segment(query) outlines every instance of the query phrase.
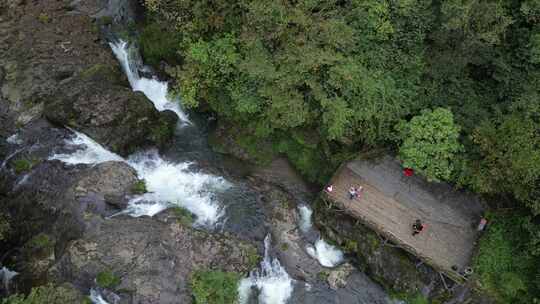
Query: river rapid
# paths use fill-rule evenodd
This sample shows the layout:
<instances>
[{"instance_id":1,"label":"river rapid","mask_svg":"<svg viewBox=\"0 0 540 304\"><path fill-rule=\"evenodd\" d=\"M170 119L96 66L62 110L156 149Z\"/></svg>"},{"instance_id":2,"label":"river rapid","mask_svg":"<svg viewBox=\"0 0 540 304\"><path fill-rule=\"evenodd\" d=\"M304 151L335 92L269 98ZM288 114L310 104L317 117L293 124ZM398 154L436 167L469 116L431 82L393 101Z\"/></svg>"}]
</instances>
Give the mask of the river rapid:
<instances>
[{"instance_id":1,"label":"river rapid","mask_svg":"<svg viewBox=\"0 0 540 304\"><path fill-rule=\"evenodd\" d=\"M156 148L139 151L125 158L109 151L91 138L75 129L59 151L71 151L51 155L49 159L56 159L70 165L83 164L97 164L108 161L122 161L135 169L139 178L144 179L148 192L131 198L126 209L109 217L111 221L117 215L144 216L153 216L166 209L175 206L183 207L194 215L196 228L219 232L227 231L240 237L259 244L264 257L259 266L239 283L239 303L281 304L289 303L392 303L379 286L373 283L363 274L355 270L348 287L337 291L329 288L323 278L307 283L300 278L293 278L275 253L277 245L272 243L272 233L271 221L255 190L225 162L223 157L211 151L206 139L208 122L194 113L187 113L182 107L180 101L170 95L167 83L151 76L151 69L144 66L136 48L121 40L110 42L110 47L121 65L133 90L142 92L151 100L157 110L174 112L178 117L175 136L169 147L160 150ZM311 220L312 211L307 203L298 201L297 231L300 237L297 244L303 254L325 272L344 263L346 258L340 250L324 241L313 226ZM90 291L90 299L97 304L107 303L96 289ZM287 252L281 252L280 257L286 256Z\"/></svg>"}]
</instances>

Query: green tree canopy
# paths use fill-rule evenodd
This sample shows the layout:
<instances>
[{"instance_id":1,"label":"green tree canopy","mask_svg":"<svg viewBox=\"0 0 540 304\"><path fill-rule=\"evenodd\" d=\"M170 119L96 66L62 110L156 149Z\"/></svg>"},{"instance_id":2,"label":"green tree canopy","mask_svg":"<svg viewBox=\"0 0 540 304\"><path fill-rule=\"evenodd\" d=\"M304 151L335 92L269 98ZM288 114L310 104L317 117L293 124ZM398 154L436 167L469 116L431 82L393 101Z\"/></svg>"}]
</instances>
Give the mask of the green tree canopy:
<instances>
[{"instance_id":1,"label":"green tree canopy","mask_svg":"<svg viewBox=\"0 0 540 304\"><path fill-rule=\"evenodd\" d=\"M453 115L450 110L442 108L437 108L433 110L423 110L420 115L415 116L408 122L401 122L398 127L402 143L399 149L400 157L405 167L412 168L432 181L450 180L454 169L454 162L457 153L461 151L462 147L458 140L459 138L460 127L454 123Z\"/></svg>"}]
</instances>

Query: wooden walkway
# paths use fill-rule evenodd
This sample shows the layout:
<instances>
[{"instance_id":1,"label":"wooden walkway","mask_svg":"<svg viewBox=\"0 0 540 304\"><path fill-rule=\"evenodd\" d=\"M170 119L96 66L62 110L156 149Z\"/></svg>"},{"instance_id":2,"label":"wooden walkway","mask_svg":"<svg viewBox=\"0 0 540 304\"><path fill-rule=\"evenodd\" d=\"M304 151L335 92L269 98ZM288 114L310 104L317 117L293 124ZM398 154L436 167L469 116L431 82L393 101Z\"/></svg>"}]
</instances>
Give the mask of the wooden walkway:
<instances>
[{"instance_id":1,"label":"wooden walkway","mask_svg":"<svg viewBox=\"0 0 540 304\"><path fill-rule=\"evenodd\" d=\"M330 182L333 186L333 191L327 194L328 198L339 207L382 235L438 270L443 272L453 279L461 281L462 277L457 273L469 266L477 235L476 226L480 218L482 207L478 200L462 192L455 191L447 185L429 183L418 177L405 177L401 172L401 166L390 158L386 158L378 164L365 161L354 161L342 166ZM418 218L427 224L427 229L414 237L412 235L412 224ZM348 193L350 186L363 186L363 190L359 198L351 200ZM458 267L458 272L451 269L454 265Z\"/></svg>"}]
</instances>

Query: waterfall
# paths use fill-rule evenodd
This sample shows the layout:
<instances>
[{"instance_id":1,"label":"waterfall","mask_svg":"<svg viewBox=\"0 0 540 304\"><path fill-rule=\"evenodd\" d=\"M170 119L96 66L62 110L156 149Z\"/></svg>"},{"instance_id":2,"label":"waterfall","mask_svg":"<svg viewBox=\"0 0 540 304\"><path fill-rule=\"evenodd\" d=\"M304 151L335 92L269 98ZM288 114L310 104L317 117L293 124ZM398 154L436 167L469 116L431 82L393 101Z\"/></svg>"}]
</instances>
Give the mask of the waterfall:
<instances>
[{"instance_id":1,"label":"waterfall","mask_svg":"<svg viewBox=\"0 0 540 304\"><path fill-rule=\"evenodd\" d=\"M106 301L105 301L99 292L93 289L91 289L90 292L90 300L95 304L110 304Z\"/></svg>"},{"instance_id":2,"label":"waterfall","mask_svg":"<svg viewBox=\"0 0 540 304\"><path fill-rule=\"evenodd\" d=\"M308 206L304 205L303 205L298 208L299 210L300 218L299 227L302 232L307 233L312 227L311 217L313 212Z\"/></svg>"},{"instance_id":3,"label":"waterfall","mask_svg":"<svg viewBox=\"0 0 540 304\"><path fill-rule=\"evenodd\" d=\"M334 246L329 244L320 237L313 245L309 244L306 248L307 253L313 258L317 260L322 266L327 267L334 267L340 264L343 260L343 252ZM301 231L305 233L309 232L313 228L311 218L313 211L307 205L303 205L298 208L300 216L298 224Z\"/></svg>"},{"instance_id":4,"label":"waterfall","mask_svg":"<svg viewBox=\"0 0 540 304\"><path fill-rule=\"evenodd\" d=\"M277 258L272 258L269 253L270 247L270 237L268 234L264 240L265 250L264 260L260 264L260 268L251 272L249 277L242 280L241 281L238 288L239 296L239 303L243 304L247 303L253 287L257 288L260 292L259 297L259 303L266 304L285 304L293 292L293 281L282 266Z\"/></svg>"},{"instance_id":5,"label":"waterfall","mask_svg":"<svg viewBox=\"0 0 540 304\"><path fill-rule=\"evenodd\" d=\"M308 245L306 249L309 255L318 260L321 265L325 267L334 267L340 264L343 260L343 252L334 246L327 243L322 239L320 239L315 242L314 246Z\"/></svg>"},{"instance_id":6,"label":"waterfall","mask_svg":"<svg viewBox=\"0 0 540 304\"><path fill-rule=\"evenodd\" d=\"M144 215L152 216L169 207L177 205L185 208L196 216L195 224L207 226L215 224L224 213L215 197L215 191L224 191L232 185L221 177L203 173L190 171L191 163L187 162L174 163L163 159L155 149L137 153L131 156L127 160L105 148L87 136L79 132L74 131L74 138L66 140L66 145L72 149L77 149L73 152L65 154L54 154L48 159L57 159L69 164L96 164L108 161L118 161L125 162L135 169L139 177L145 180L148 193L137 196L130 200L128 208L122 212L136 217Z\"/></svg>"},{"instance_id":7,"label":"waterfall","mask_svg":"<svg viewBox=\"0 0 540 304\"><path fill-rule=\"evenodd\" d=\"M10 282L18 273L14 271L12 271L6 267L2 267L1 269L0 267L0 280L2 283L4 290L7 291L9 290L9 286Z\"/></svg>"},{"instance_id":8,"label":"waterfall","mask_svg":"<svg viewBox=\"0 0 540 304\"><path fill-rule=\"evenodd\" d=\"M110 47L120 63L134 91L139 91L144 93L148 99L152 101L158 111L170 110L176 113L182 123L190 123L188 116L186 114L181 108L179 100L173 99L169 97L167 82L163 82L156 79L151 79L140 76L137 69L130 56L128 43L122 40L109 43Z\"/></svg>"}]
</instances>

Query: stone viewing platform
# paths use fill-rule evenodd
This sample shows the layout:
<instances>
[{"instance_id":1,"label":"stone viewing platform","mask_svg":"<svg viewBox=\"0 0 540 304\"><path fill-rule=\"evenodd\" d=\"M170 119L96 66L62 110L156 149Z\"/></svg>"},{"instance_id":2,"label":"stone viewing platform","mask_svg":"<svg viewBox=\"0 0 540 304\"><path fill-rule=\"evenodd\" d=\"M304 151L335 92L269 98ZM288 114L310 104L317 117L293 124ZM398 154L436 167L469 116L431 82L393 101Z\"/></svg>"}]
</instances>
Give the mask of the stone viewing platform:
<instances>
[{"instance_id":1,"label":"stone viewing platform","mask_svg":"<svg viewBox=\"0 0 540 304\"><path fill-rule=\"evenodd\" d=\"M331 192L325 192L326 199L395 244L456 281L463 281L462 272L471 265L471 259L479 233L477 229L483 210L482 204L476 196L454 189L450 185L441 183L431 183L418 176L405 176L399 162L389 157L383 157L377 160L354 160L341 166L329 183L334 187ZM428 226L419 234L412 237L412 225L417 218ZM357 198L351 200L348 191L351 186L362 186L363 190Z\"/></svg>"}]
</instances>

